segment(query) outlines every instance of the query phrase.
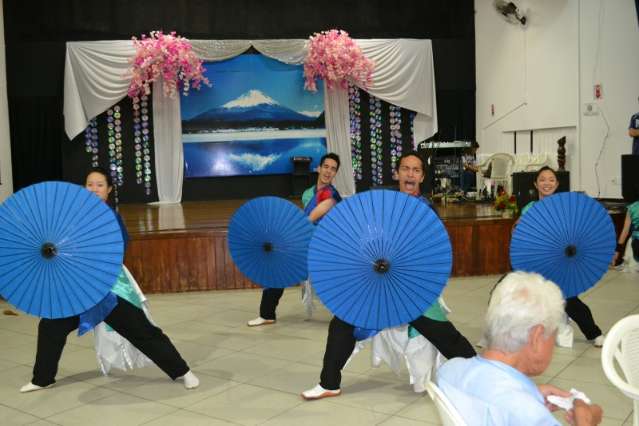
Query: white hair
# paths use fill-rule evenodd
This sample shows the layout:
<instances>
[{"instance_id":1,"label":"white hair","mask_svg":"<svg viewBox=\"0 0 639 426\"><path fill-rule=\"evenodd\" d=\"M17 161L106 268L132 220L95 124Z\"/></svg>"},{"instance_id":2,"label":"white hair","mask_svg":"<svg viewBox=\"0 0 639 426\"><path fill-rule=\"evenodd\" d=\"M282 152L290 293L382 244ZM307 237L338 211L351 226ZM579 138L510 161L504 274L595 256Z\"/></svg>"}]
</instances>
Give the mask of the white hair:
<instances>
[{"instance_id":1,"label":"white hair","mask_svg":"<svg viewBox=\"0 0 639 426\"><path fill-rule=\"evenodd\" d=\"M489 348L511 353L517 352L527 344L530 330L537 325L542 325L544 329L544 334L547 338L556 331L564 316L564 306L565 302L561 291L557 285L535 273L517 271L508 274L494 289L485 318L485 330L484 335Z\"/></svg>"}]
</instances>

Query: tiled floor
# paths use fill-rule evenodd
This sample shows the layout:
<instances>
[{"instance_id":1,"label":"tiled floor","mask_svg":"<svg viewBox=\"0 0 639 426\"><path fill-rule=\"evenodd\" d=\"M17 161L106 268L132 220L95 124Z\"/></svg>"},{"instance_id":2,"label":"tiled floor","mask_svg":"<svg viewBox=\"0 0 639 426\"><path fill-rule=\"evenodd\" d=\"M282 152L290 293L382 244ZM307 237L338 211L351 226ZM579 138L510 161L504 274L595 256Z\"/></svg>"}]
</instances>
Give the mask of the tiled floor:
<instances>
[{"instance_id":1,"label":"tiled floor","mask_svg":"<svg viewBox=\"0 0 639 426\"><path fill-rule=\"evenodd\" d=\"M248 329L246 321L256 316L260 293L252 290L240 291L155 295L150 296L152 315L174 342L201 380L200 389L189 391L166 378L160 370L154 367L103 377L98 373L92 337L70 336L60 366L57 383L53 388L28 394L19 394L19 387L29 381L35 350L37 319L25 315L0 317L0 425L190 425L366 425L405 426L439 424L438 414L428 396L414 393L405 373L398 378L387 367L371 368L367 351L361 352L343 373L343 396L315 402L303 402L298 393L317 384L330 314L322 307L312 320L306 320L300 301L300 289L287 290L280 304L278 324ZM539 381L582 390L604 408L604 425L631 425L632 403L608 383L601 369L598 349L593 348L577 330L573 349L557 348L553 362ZM582 298L592 309L598 323L605 330L625 315L639 312L639 276L610 271L598 286ZM485 310L489 290L498 277L453 278L444 295L453 312L450 318L473 343L479 341L481 319ZM1 311L9 306L0 303Z\"/></svg>"}]
</instances>

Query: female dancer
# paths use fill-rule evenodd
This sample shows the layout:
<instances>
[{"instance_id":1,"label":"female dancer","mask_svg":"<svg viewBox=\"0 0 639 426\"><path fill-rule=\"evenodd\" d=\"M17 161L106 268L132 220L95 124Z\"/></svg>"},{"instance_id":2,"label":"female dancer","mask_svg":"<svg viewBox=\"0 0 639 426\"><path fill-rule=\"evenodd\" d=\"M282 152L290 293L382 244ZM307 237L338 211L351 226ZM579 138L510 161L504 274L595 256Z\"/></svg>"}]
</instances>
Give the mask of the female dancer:
<instances>
[{"instance_id":1,"label":"female dancer","mask_svg":"<svg viewBox=\"0 0 639 426\"><path fill-rule=\"evenodd\" d=\"M591 311L588 306L581 301L577 296L566 299L565 310L567 314L578 326L587 339L591 341L595 347L602 347L604 342L605 337L602 333L601 329L597 326L592 315ZM538 198L540 201L546 197L553 195L559 186L559 181L555 171L547 165L537 171L534 183L535 188L538 193ZM522 208L521 214L522 216L533 206L536 201L532 201Z\"/></svg>"},{"instance_id":2,"label":"female dancer","mask_svg":"<svg viewBox=\"0 0 639 426\"><path fill-rule=\"evenodd\" d=\"M186 388L193 389L199 385L199 381L182 358L167 336L157 327L151 324L142 310L137 308L130 299L135 292L127 285L128 281L120 277L111 291L115 297L115 306L106 316L91 324L89 328L102 320L130 342L149 358L173 380L182 379ZM68 334L79 327L86 329L85 314L76 316L54 319L42 318L39 324L37 350L32 380L21 388L20 392L30 392L49 387L54 384L59 362ZM110 175L102 168L95 168L87 175L85 187L106 202L112 189L112 181ZM125 248L128 241L128 234L120 216L114 211L121 228ZM91 313L98 311L92 308Z\"/></svg>"}]
</instances>

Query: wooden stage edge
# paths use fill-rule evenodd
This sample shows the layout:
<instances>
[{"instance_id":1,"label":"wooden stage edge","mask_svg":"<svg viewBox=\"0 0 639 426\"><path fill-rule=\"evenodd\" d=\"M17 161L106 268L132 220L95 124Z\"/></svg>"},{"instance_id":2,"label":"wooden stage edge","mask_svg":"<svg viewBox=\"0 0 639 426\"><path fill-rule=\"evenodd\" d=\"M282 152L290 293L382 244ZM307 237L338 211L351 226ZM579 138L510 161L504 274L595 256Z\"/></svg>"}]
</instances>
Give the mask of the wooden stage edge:
<instances>
[{"instance_id":1,"label":"wooden stage edge","mask_svg":"<svg viewBox=\"0 0 639 426\"><path fill-rule=\"evenodd\" d=\"M120 205L119 211L128 229L131 238L125 259L125 263L135 277L145 293L158 293L259 288L235 267L227 247L227 227L233 212L247 200L218 200L165 205L137 204ZM509 256L509 245L514 218L502 218L500 212L495 211L492 204L474 203L434 205L445 225L450 237L453 250L453 276L468 276L500 274L510 271ZM623 222L623 212L618 219L613 216L616 222Z\"/></svg>"}]
</instances>

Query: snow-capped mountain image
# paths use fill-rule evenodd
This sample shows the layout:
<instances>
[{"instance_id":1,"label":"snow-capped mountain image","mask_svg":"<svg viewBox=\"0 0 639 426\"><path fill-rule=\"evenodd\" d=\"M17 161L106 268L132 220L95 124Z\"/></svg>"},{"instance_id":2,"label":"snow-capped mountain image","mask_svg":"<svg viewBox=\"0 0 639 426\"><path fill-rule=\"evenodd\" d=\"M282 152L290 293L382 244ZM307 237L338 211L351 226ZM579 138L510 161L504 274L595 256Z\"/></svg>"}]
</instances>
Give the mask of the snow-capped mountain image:
<instances>
[{"instance_id":1,"label":"snow-capped mountain image","mask_svg":"<svg viewBox=\"0 0 639 426\"><path fill-rule=\"evenodd\" d=\"M292 157L308 157L312 159L310 169L316 168L322 155L326 154L326 129L324 119L324 94L321 84L316 93L304 90L303 66L287 64L260 54L246 53L224 61L207 62L205 74L213 85L198 91L193 91L180 99L180 110L182 121L182 136L186 178L194 178L288 174L293 172Z\"/></svg>"},{"instance_id":2,"label":"snow-capped mountain image","mask_svg":"<svg viewBox=\"0 0 639 426\"><path fill-rule=\"evenodd\" d=\"M300 113L279 103L259 90L253 89L218 107L211 108L183 122L183 133L190 133L208 132L220 129L265 128L288 129L310 129L324 127L324 116L322 112L316 117L310 116L307 111Z\"/></svg>"}]
</instances>

